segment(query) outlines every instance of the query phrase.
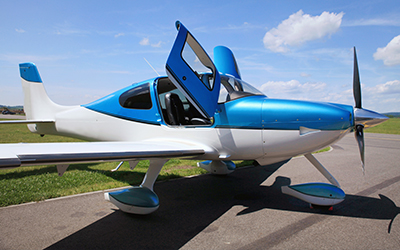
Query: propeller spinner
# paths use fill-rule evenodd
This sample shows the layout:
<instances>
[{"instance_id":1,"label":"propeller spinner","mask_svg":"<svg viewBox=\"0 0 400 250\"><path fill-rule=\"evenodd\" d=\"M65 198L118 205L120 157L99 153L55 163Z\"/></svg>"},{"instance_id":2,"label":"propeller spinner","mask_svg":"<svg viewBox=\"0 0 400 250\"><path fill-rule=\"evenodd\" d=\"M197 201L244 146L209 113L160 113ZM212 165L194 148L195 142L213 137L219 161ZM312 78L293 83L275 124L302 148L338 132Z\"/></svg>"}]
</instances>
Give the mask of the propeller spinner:
<instances>
[{"instance_id":1,"label":"propeller spinner","mask_svg":"<svg viewBox=\"0 0 400 250\"><path fill-rule=\"evenodd\" d=\"M354 46L354 60L353 83L353 92L355 103L354 113L355 135L356 140L358 144L361 158L362 166L363 173L365 173L365 153L364 134L363 129L375 126L387 120L387 117L376 112L365 109L362 108L361 87L359 73L357 58L356 52L356 48Z\"/></svg>"}]
</instances>

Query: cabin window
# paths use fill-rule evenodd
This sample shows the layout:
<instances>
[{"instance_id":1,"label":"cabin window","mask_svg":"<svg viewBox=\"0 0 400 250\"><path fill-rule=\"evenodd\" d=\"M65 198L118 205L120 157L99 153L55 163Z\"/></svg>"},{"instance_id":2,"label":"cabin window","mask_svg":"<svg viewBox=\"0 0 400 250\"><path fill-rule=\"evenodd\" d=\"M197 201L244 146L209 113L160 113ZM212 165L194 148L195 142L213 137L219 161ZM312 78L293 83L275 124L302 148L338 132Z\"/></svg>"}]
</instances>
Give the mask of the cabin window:
<instances>
[{"instance_id":1,"label":"cabin window","mask_svg":"<svg viewBox=\"0 0 400 250\"><path fill-rule=\"evenodd\" d=\"M215 72L216 70L214 65L201 46L197 42L193 36L189 33L188 33L185 44L182 51L182 58L191 69L200 79L206 87L210 90L212 90L214 86ZM204 74L200 75L200 73L208 73ZM197 56L200 55L200 57Z\"/></svg>"},{"instance_id":2,"label":"cabin window","mask_svg":"<svg viewBox=\"0 0 400 250\"><path fill-rule=\"evenodd\" d=\"M120 105L125 108L134 109L150 109L152 108L152 104L150 92L150 85L151 84L147 83L133 88L125 92L120 96L119 101Z\"/></svg>"},{"instance_id":3,"label":"cabin window","mask_svg":"<svg viewBox=\"0 0 400 250\"><path fill-rule=\"evenodd\" d=\"M224 103L233 100L248 96L257 95L261 95L265 96L262 92L258 90L249 84L239 79L229 76L227 76L221 75L221 83L220 92L219 96L218 103Z\"/></svg>"}]
</instances>

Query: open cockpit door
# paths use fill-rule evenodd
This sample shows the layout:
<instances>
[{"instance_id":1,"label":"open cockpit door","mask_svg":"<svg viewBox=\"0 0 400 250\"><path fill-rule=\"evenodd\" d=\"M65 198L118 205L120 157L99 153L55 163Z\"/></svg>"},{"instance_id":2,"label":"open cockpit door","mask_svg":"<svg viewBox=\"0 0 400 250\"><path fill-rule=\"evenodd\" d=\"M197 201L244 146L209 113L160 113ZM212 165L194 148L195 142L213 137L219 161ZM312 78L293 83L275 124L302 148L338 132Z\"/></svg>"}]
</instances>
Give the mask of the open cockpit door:
<instances>
[{"instance_id":1,"label":"open cockpit door","mask_svg":"<svg viewBox=\"0 0 400 250\"><path fill-rule=\"evenodd\" d=\"M171 51L166 64L166 70L169 78L186 97L198 110L205 118L209 118L213 117L216 109L220 88L220 76L213 62L201 46L187 29L177 20L176 25L178 30L178 34Z\"/></svg>"}]
</instances>

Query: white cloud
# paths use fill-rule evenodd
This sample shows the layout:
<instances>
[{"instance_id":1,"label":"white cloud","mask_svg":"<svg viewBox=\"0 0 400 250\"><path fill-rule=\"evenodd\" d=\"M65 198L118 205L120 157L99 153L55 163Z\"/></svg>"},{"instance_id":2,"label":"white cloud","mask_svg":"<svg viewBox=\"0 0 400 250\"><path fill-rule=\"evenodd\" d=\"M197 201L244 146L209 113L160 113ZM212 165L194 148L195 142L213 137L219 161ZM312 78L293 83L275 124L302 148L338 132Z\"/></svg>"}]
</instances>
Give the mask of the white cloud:
<instances>
[{"instance_id":1,"label":"white cloud","mask_svg":"<svg viewBox=\"0 0 400 250\"><path fill-rule=\"evenodd\" d=\"M160 40L159 42L155 44L151 44L152 47L160 48L162 43Z\"/></svg>"},{"instance_id":2,"label":"white cloud","mask_svg":"<svg viewBox=\"0 0 400 250\"><path fill-rule=\"evenodd\" d=\"M325 83L319 82L311 82L301 83L296 80L292 80L288 81L270 81L262 85L259 89L265 93L269 98L292 99L322 102L340 103L354 106L353 91L349 84L341 87L333 86L329 86ZM366 86L362 84L362 104L364 108L380 112L398 112L400 109L400 80L393 80L382 84L378 84L374 86Z\"/></svg>"},{"instance_id":3,"label":"white cloud","mask_svg":"<svg viewBox=\"0 0 400 250\"><path fill-rule=\"evenodd\" d=\"M290 16L275 28L268 31L265 35L263 41L265 47L275 52L288 52L288 46L297 46L309 41L319 39L327 35L331 35L336 32L337 32L341 24L344 13L342 12L337 14L335 13L324 12L319 16L312 16L308 14L304 14L302 10L299 10L298 12Z\"/></svg>"},{"instance_id":4,"label":"white cloud","mask_svg":"<svg viewBox=\"0 0 400 250\"><path fill-rule=\"evenodd\" d=\"M272 98L297 99L319 101L322 93L323 93L326 88L326 83L316 82L318 83L313 83L307 82L303 84L296 80L292 80L288 81L269 81L261 86L260 89L262 91L268 96Z\"/></svg>"},{"instance_id":5,"label":"white cloud","mask_svg":"<svg viewBox=\"0 0 400 250\"><path fill-rule=\"evenodd\" d=\"M400 109L400 80L395 80L393 81L389 81L385 83L370 87L366 87L362 89L363 97L363 107L376 111L381 112L398 112Z\"/></svg>"},{"instance_id":6,"label":"white cloud","mask_svg":"<svg viewBox=\"0 0 400 250\"><path fill-rule=\"evenodd\" d=\"M400 82L399 80L395 80L393 81L389 81L383 84L379 84L373 87L367 88L366 90L371 93L374 94L389 95L400 94Z\"/></svg>"},{"instance_id":7,"label":"white cloud","mask_svg":"<svg viewBox=\"0 0 400 250\"><path fill-rule=\"evenodd\" d=\"M75 28L74 25L66 21L64 23L56 24L54 33L57 35L87 35L91 34L91 32L87 30L83 30L79 28Z\"/></svg>"},{"instance_id":8,"label":"white cloud","mask_svg":"<svg viewBox=\"0 0 400 250\"><path fill-rule=\"evenodd\" d=\"M252 24L247 22L244 22L240 25L233 25L231 24L227 26L221 27L216 27L215 29L211 30L208 28L209 32L211 31L211 32L227 30L232 30L236 32L241 32L254 29L258 29L262 30L266 28L264 26Z\"/></svg>"},{"instance_id":9,"label":"white cloud","mask_svg":"<svg viewBox=\"0 0 400 250\"><path fill-rule=\"evenodd\" d=\"M387 46L383 48L378 48L376 52L375 52L373 56L375 60L383 60L384 64L388 66L400 65L400 35L399 35L395 37L387 44Z\"/></svg>"},{"instance_id":10,"label":"white cloud","mask_svg":"<svg viewBox=\"0 0 400 250\"><path fill-rule=\"evenodd\" d=\"M149 39L150 38L144 38L138 43L141 45L146 46L150 44Z\"/></svg>"},{"instance_id":11,"label":"white cloud","mask_svg":"<svg viewBox=\"0 0 400 250\"><path fill-rule=\"evenodd\" d=\"M315 102L321 102L340 103L350 105L354 105L353 95L352 92L352 88L348 88L348 86L340 87L330 86L323 82L311 82L301 83L296 80L292 80L288 81L270 81L262 85L259 89L265 93L269 98L288 99L303 100Z\"/></svg>"},{"instance_id":12,"label":"white cloud","mask_svg":"<svg viewBox=\"0 0 400 250\"><path fill-rule=\"evenodd\" d=\"M16 32L21 33L25 33L25 30L21 29L15 29Z\"/></svg>"},{"instance_id":13,"label":"white cloud","mask_svg":"<svg viewBox=\"0 0 400 250\"><path fill-rule=\"evenodd\" d=\"M148 46L150 45L151 47L160 48L162 44L162 41L160 41L157 43L150 43L150 42L149 38L144 38L138 43L143 46Z\"/></svg>"},{"instance_id":14,"label":"white cloud","mask_svg":"<svg viewBox=\"0 0 400 250\"><path fill-rule=\"evenodd\" d=\"M343 26L351 26L349 27L356 26L400 26L400 20L397 18L381 19L383 18L377 18L375 19L362 19L350 21L343 23Z\"/></svg>"},{"instance_id":15,"label":"white cloud","mask_svg":"<svg viewBox=\"0 0 400 250\"><path fill-rule=\"evenodd\" d=\"M116 38L117 38L121 36L122 36L126 35L123 33L119 33L113 36Z\"/></svg>"}]
</instances>

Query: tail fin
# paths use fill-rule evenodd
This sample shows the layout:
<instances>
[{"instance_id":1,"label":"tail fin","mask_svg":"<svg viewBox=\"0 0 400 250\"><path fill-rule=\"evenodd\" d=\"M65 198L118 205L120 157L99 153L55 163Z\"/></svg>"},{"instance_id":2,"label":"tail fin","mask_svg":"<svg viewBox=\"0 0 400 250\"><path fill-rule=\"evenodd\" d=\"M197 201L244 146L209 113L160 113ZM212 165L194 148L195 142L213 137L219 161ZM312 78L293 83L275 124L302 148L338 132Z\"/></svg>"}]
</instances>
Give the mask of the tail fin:
<instances>
[{"instance_id":1,"label":"tail fin","mask_svg":"<svg viewBox=\"0 0 400 250\"><path fill-rule=\"evenodd\" d=\"M214 63L218 71L224 74L229 74L239 79L241 79L241 77L237 63L232 51L228 48L223 46L218 46L214 48Z\"/></svg>"},{"instance_id":2,"label":"tail fin","mask_svg":"<svg viewBox=\"0 0 400 250\"><path fill-rule=\"evenodd\" d=\"M39 73L35 64L33 63L23 63L19 65L22 84L23 89L24 93L24 109L26 116L27 120L55 120L55 114L57 113L72 108L67 106L62 106L54 103L48 96L45 90Z\"/></svg>"},{"instance_id":3,"label":"tail fin","mask_svg":"<svg viewBox=\"0 0 400 250\"><path fill-rule=\"evenodd\" d=\"M19 65L24 95L24 109L26 116L26 121L23 123L27 123L30 131L35 133L44 134L58 134L55 126L56 116L57 113L75 108L77 106L64 106L54 103L48 96L42 83L42 81L38 71L36 65L32 63L23 63Z\"/></svg>"}]
</instances>

